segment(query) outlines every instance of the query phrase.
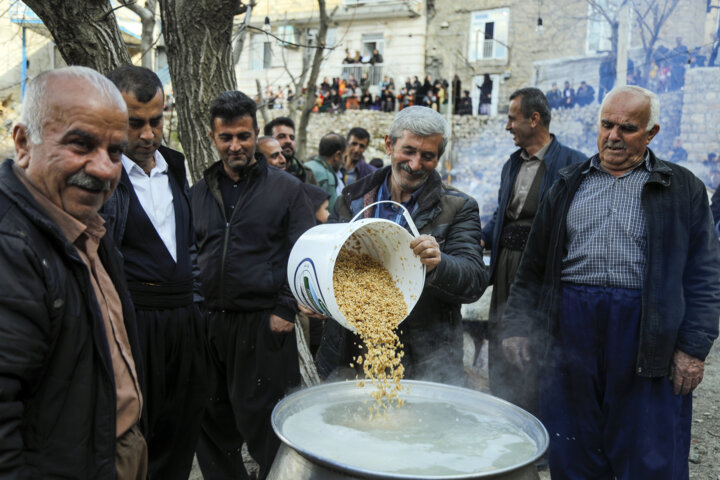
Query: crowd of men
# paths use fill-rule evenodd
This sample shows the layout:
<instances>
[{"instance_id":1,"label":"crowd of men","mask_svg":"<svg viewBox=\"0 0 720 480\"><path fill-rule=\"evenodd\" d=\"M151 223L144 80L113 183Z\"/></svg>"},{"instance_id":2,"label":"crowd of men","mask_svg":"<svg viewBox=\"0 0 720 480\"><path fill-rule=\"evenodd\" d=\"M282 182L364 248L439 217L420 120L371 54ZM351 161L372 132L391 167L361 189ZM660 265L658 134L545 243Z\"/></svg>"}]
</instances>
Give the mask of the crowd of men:
<instances>
[{"instance_id":1,"label":"crowd of men","mask_svg":"<svg viewBox=\"0 0 720 480\"><path fill-rule=\"evenodd\" d=\"M287 258L295 242L308 229L321 222L347 222L357 214L392 220L408 228L400 207L377 201L392 200L409 211L420 234L408 245L426 268L424 290L400 333L406 377L465 386L460 305L477 300L492 282L490 386L493 393L536 413L550 432L549 464L553 478L688 478L692 392L702 380L704 361L718 333L720 307L720 246L703 184L686 169L656 157L648 145L659 132L659 102L654 93L635 86L612 89L603 100L598 122L598 153L589 159L559 142L551 132L551 109L543 92L527 87L512 93L506 129L519 147L503 167L497 213L483 230L476 200L441 181L436 168L449 140L449 126L441 113L424 106L410 106L397 113L383 141L389 164L376 169L363 159L371 135L362 128L322 136L316 159L297 159L293 120L282 116L266 124L260 138L256 102L240 91L221 92L209 106L208 131L219 158L190 189L181 153L161 146L164 97L159 78L146 68L125 66L105 77L85 67L68 67L41 74L30 82L13 138L17 155L0 166L0 409L0 478L187 479L195 454L206 479L249 478L241 452L244 445L259 466L258 479L267 477L280 443L269 422L274 404L300 383L295 321L305 315L319 375L325 379L353 378L359 342L346 328L297 305L286 280ZM493 251L489 271L483 261L483 248Z\"/></svg>"}]
</instances>

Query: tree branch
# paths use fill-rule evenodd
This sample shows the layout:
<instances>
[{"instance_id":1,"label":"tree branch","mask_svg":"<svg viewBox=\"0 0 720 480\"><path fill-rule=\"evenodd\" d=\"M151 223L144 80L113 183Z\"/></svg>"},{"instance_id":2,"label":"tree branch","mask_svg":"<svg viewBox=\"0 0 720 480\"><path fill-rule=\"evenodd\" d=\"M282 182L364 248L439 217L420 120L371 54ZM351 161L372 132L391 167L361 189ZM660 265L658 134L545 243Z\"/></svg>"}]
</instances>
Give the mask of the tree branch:
<instances>
[{"instance_id":1,"label":"tree branch","mask_svg":"<svg viewBox=\"0 0 720 480\"><path fill-rule=\"evenodd\" d=\"M298 44L291 42L285 40L275 35L260 28L249 25L247 28L263 33L280 41L284 45L289 45L298 47L309 48L324 50L335 50L336 46L331 47L327 47L323 45L308 45Z\"/></svg>"}]
</instances>

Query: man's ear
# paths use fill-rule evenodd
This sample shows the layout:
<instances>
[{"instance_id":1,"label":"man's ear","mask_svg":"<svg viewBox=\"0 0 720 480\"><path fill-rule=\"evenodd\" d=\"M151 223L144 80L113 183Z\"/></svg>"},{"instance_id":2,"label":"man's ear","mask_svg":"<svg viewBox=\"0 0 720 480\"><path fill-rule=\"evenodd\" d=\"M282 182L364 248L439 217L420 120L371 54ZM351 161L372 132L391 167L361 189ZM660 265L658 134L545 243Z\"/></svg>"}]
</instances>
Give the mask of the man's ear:
<instances>
[{"instance_id":1,"label":"man's ear","mask_svg":"<svg viewBox=\"0 0 720 480\"><path fill-rule=\"evenodd\" d=\"M23 124L19 123L14 126L12 135L15 148L16 156L15 161L18 166L24 169L29 166L31 143L28 134L27 127Z\"/></svg>"},{"instance_id":2,"label":"man's ear","mask_svg":"<svg viewBox=\"0 0 720 480\"><path fill-rule=\"evenodd\" d=\"M660 129L660 126L657 124L655 124L652 129L648 132L647 144L649 144L652 139L656 136Z\"/></svg>"},{"instance_id":3,"label":"man's ear","mask_svg":"<svg viewBox=\"0 0 720 480\"><path fill-rule=\"evenodd\" d=\"M391 155L392 151L392 142L388 134L385 137L385 152L387 155Z\"/></svg>"}]
</instances>

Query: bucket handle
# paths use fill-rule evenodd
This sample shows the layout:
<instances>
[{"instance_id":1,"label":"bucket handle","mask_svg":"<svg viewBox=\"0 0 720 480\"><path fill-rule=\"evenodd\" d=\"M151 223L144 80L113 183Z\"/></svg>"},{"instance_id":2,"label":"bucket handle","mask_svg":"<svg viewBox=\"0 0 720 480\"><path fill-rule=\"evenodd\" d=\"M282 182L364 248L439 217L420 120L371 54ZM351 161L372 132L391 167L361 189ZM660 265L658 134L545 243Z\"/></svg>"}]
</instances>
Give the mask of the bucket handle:
<instances>
[{"instance_id":1,"label":"bucket handle","mask_svg":"<svg viewBox=\"0 0 720 480\"><path fill-rule=\"evenodd\" d=\"M404 217L411 231L416 238L420 235L413 221L409 212L406 207L399 203L394 201L388 200L374 202L367 206L354 216L350 222L351 223L355 221L367 210L372 207L381 203L390 203L402 208Z\"/></svg>"}]
</instances>

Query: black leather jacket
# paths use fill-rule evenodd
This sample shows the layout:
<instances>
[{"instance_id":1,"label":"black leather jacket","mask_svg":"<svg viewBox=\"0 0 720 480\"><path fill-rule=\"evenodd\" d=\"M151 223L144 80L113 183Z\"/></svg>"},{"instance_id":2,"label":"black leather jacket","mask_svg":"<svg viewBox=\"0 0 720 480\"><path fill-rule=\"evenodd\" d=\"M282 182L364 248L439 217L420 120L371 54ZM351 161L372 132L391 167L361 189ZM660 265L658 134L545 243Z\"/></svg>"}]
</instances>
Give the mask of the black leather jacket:
<instances>
[{"instance_id":1,"label":"black leather jacket","mask_svg":"<svg viewBox=\"0 0 720 480\"><path fill-rule=\"evenodd\" d=\"M436 381L444 383L464 384L465 380L462 358L462 345L461 304L474 302L482 295L488 283L488 273L483 262L480 244L481 226L477 202L467 195L442 183L438 173L433 171L418 198L413 220L420 233L432 235L438 241L442 254L442 261L433 271L427 274L423 291L411 314L400 325L400 339L405 348L404 364L406 368L406 378ZM316 360L319 373L325 378L337 367L347 366L357 352L353 346L360 341L335 321L327 322ZM372 173L345 188L337 201L331 221L346 222L366 206L376 201L378 185L386 178L391 165Z\"/></svg>"}]
</instances>

